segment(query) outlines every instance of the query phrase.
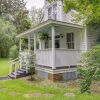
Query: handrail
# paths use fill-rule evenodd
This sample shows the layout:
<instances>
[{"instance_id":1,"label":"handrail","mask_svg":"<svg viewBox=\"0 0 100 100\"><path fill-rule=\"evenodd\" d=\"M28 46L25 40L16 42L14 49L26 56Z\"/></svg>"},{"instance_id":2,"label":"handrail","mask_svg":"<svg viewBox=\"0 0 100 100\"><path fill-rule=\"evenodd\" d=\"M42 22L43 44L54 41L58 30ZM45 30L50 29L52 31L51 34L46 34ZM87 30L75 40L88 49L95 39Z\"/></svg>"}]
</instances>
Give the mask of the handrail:
<instances>
[{"instance_id":1,"label":"handrail","mask_svg":"<svg viewBox=\"0 0 100 100\"><path fill-rule=\"evenodd\" d=\"M33 65L29 65L29 61L27 60L23 65L22 61L23 63L23 56L19 57L9 62L10 64L10 75L13 71L13 67L14 67L15 77L16 78L17 73L16 75L17 71L17 69L20 67L21 70L22 66L25 66L26 70L26 74L28 71L28 67L31 66L35 66ZM34 54L26 56L30 58L29 59L33 56L36 55ZM17 66L17 64L18 64L18 65Z\"/></svg>"},{"instance_id":2,"label":"handrail","mask_svg":"<svg viewBox=\"0 0 100 100\"><path fill-rule=\"evenodd\" d=\"M20 59L21 58L23 57L19 57L15 59L8 62L8 63L15 62L15 61Z\"/></svg>"},{"instance_id":3,"label":"handrail","mask_svg":"<svg viewBox=\"0 0 100 100\"><path fill-rule=\"evenodd\" d=\"M21 61L15 61L17 62L12 62L12 64L16 64Z\"/></svg>"}]
</instances>

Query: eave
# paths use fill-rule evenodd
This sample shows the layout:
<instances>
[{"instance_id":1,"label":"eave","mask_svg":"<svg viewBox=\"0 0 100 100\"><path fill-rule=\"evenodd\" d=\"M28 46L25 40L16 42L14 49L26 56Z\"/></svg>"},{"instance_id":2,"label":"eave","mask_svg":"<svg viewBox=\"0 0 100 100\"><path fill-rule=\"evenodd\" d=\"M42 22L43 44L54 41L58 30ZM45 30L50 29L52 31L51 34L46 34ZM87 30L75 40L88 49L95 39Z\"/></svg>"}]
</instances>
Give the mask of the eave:
<instances>
[{"instance_id":1,"label":"eave","mask_svg":"<svg viewBox=\"0 0 100 100\"><path fill-rule=\"evenodd\" d=\"M84 27L81 25L73 24L59 21L52 20L48 20L44 22L31 29L20 34L16 36L17 38L24 37L22 36L27 35L33 33L38 30L46 26L51 25L55 25L53 26L57 25L68 26L70 27L82 29Z\"/></svg>"}]
</instances>

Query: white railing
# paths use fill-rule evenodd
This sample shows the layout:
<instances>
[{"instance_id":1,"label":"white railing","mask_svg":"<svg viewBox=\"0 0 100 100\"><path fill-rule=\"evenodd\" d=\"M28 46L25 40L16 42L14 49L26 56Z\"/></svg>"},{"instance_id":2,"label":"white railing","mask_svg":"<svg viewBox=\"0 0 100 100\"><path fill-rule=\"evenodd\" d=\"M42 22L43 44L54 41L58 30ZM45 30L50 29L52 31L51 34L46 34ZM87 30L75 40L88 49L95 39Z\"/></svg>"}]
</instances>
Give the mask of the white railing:
<instances>
[{"instance_id":1,"label":"white railing","mask_svg":"<svg viewBox=\"0 0 100 100\"><path fill-rule=\"evenodd\" d=\"M56 49L55 59L56 63L55 61L56 67L66 66L77 65L79 63L80 59L81 51L79 50L75 50L61 49ZM36 64L39 65L48 66L52 66L52 49L49 49L45 50L37 50L36 53Z\"/></svg>"},{"instance_id":2,"label":"white railing","mask_svg":"<svg viewBox=\"0 0 100 100\"><path fill-rule=\"evenodd\" d=\"M46 50L37 50L36 53L36 63L37 65L50 66L51 68L52 64L52 50L50 49Z\"/></svg>"},{"instance_id":3,"label":"white railing","mask_svg":"<svg viewBox=\"0 0 100 100\"><path fill-rule=\"evenodd\" d=\"M16 62L11 62L10 67L10 74L13 72L15 72L15 77L16 79L17 69L18 69L20 65L18 64L21 62L18 61L14 61Z\"/></svg>"},{"instance_id":4,"label":"white railing","mask_svg":"<svg viewBox=\"0 0 100 100\"><path fill-rule=\"evenodd\" d=\"M80 50L71 50L61 49L57 49L56 52L56 67L65 66L79 65L78 64L80 60L81 52Z\"/></svg>"},{"instance_id":5,"label":"white railing","mask_svg":"<svg viewBox=\"0 0 100 100\"><path fill-rule=\"evenodd\" d=\"M28 67L32 66L33 65L29 65L29 60L30 60L32 56L35 56L33 55L28 55L25 59L25 61L23 56L22 56L10 61L9 64L10 62L10 70L9 74L12 74L10 73L15 72L15 77L16 79L16 74L18 69L20 69L24 66L26 70L26 73L28 73ZM24 61L24 65L23 63Z\"/></svg>"}]
</instances>

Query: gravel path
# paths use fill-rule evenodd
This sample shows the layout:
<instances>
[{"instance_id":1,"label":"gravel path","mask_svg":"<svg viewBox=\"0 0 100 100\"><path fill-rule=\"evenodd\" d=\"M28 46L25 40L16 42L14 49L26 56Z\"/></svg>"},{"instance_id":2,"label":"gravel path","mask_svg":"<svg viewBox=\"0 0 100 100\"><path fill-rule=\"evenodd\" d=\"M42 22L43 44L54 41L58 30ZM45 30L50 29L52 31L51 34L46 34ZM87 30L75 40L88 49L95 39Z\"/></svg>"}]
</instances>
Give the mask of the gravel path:
<instances>
[{"instance_id":1,"label":"gravel path","mask_svg":"<svg viewBox=\"0 0 100 100\"><path fill-rule=\"evenodd\" d=\"M6 77L0 77L0 80L8 80L10 78Z\"/></svg>"}]
</instances>

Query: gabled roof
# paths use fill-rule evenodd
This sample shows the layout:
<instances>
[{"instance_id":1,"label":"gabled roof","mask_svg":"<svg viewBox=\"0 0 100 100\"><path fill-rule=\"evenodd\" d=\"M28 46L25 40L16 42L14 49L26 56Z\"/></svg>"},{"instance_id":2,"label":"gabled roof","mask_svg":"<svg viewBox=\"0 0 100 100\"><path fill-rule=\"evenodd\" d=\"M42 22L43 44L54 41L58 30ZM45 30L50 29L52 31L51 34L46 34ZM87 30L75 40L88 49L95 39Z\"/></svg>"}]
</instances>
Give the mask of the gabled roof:
<instances>
[{"instance_id":1,"label":"gabled roof","mask_svg":"<svg viewBox=\"0 0 100 100\"><path fill-rule=\"evenodd\" d=\"M82 29L83 28L82 25L80 25L69 23L58 21L52 20L48 20L44 22L31 29L20 34L16 36L18 38L23 36L26 35L33 33L38 30L46 26L51 25L59 25L72 27Z\"/></svg>"},{"instance_id":2,"label":"gabled roof","mask_svg":"<svg viewBox=\"0 0 100 100\"><path fill-rule=\"evenodd\" d=\"M71 10L65 14L65 21L68 23L80 25L83 25L83 21L82 20L78 21L77 20L76 15L77 17L78 13L77 11L72 9L73 10Z\"/></svg>"}]
</instances>

